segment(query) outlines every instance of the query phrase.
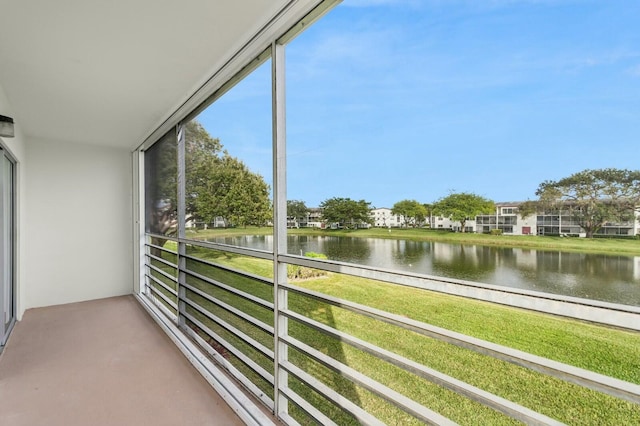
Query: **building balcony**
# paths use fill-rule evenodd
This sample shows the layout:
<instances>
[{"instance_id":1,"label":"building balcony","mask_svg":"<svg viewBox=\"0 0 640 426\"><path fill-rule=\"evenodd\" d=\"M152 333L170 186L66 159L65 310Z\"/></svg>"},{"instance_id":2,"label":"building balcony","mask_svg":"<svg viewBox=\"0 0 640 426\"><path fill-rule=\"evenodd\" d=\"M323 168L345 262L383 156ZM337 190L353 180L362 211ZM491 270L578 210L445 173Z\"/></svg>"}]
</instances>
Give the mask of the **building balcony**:
<instances>
[{"instance_id":1,"label":"building balcony","mask_svg":"<svg viewBox=\"0 0 640 426\"><path fill-rule=\"evenodd\" d=\"M187 239L184 123L265 65L264 93L269 93L272 111L264 117L274 127L262 138L273 152L274 239L286 243L286 207L285 46L338 2L331 0L220 2L192 0L159 6L151 0L110 3L107 8L71 1L4 2L0 39L0 114L15 118L15 134L0 137L0 272L0 425L274 424L390 424L513 423L555 424L577 418L600 424L640 423L640 381L635 360L599 366L599 361L640 348L640 309L377 268L288 254L284 243L271 252ZM165 140L177 148L159 162L174 170L175 180L158 167L154 184L173 183L174 191L153 191L152 154ZM176 214L152 216L161 226L149 233L155 192L161 204L176 198ZM306 268L327 273L315 282L288 279L288 266ZM589 350L596 354L583 365L563 359ZM320 209L311 209L308 224L319 226ZM572 344L554 344L556 336L566 337ZM544 344L550 351L543 356L535 352ZM515 320L533 316L528 327ZM400 309L384 304L390 301L403 303ZM607 338L619 335L616 346Z\"/></svg>"}]
</instances>

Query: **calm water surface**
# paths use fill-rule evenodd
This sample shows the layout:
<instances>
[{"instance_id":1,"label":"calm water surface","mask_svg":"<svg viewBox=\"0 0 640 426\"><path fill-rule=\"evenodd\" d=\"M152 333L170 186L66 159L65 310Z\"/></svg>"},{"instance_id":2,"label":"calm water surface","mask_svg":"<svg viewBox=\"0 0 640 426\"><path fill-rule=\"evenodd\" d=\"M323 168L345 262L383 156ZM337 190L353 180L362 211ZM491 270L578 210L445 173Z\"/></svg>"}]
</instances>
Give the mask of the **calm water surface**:
<instances>
[{"instance_id":1,"label":"calm water surface","mask_svg":"<svg viewBox=\"0 0 640 426\"><path fill-rule=\"evenodd\" d=\"M326 236L288 236L288 247L291 254L303 254L310 251L325 254L329 259L359 264L467 280L491 284L631 305L640 306L640 257L574 253L513 248L504 248L431 242ZM216 242L260 249L272 250L272 236L244 236L240 237L210 239Z\"/></svg>"}]
</instances>

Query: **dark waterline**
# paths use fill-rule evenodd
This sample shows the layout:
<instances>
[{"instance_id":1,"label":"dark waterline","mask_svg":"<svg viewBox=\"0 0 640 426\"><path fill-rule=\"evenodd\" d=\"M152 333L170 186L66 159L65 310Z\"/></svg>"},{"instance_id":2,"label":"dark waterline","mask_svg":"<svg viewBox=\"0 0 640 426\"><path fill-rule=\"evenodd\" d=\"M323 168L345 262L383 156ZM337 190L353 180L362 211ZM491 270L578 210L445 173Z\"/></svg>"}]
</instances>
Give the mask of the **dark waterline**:
<instances>
[{"instance_id":1,"label":"dark waterline","mask_svg":"<svg viewBox=\"0 0 640 426\"><path fill-rule=\"evenodd\" d=\"M292 254L303 254L307 252L323 253L332 260L480 282L490 284L551 293L629 305L640 306L640 257L562 252L514 248L506 248L433 242L326 236L288 236L288 252ZM240 236L224 238L214 238L209 241L268 250L272 250L272 236Z\"/></svg>"}]
</instances>

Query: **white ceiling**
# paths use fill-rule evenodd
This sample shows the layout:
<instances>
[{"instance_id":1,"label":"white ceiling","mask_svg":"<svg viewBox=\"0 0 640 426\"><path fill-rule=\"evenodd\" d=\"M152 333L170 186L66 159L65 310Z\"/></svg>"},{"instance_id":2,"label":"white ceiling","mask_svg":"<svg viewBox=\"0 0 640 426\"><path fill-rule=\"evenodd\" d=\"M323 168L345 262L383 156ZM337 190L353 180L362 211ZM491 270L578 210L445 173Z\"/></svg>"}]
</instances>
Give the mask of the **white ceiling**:
<instances>
[{"instance_id":1,"label":"white ceiling","mask_svg":"<svg viewBox=\"0 0 640 426\"><path fill-rule=\"evenodd\" d=\"M284 0L138 0L118 1L96 0L0 0L0 83L10 103L16 123L26 137L64 140L74 142L133 148L141 142L288 2Z\"/></svg>"}]
</instances>

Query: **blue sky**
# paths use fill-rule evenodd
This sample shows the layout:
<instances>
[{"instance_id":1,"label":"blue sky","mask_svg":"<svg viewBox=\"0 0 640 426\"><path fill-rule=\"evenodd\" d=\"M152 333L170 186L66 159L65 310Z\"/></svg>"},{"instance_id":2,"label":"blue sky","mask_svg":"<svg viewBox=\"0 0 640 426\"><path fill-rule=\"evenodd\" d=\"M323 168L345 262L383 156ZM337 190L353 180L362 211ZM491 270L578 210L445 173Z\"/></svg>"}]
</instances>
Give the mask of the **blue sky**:
<instances>
[{"instance_id":1,"label":"blue sky","mask_svg":"<svg viewBox=\"0 0 640 426\"><path fill-rule=\"evenodd\" d=\"M287 45L287 89L288 199L303 199L309 207L335 196L366 200L381 208L406 198L430 203L452 191L468 191L499 201L534 199L537 185L547 179L558 179L587 168L639 168L640 162L640 1L544 0L406 0L347 0ZM203 113L199 119L214 137L219 137L226 148L271 182L270 71L268 62Z\"/></svg>"}]
</instances>

